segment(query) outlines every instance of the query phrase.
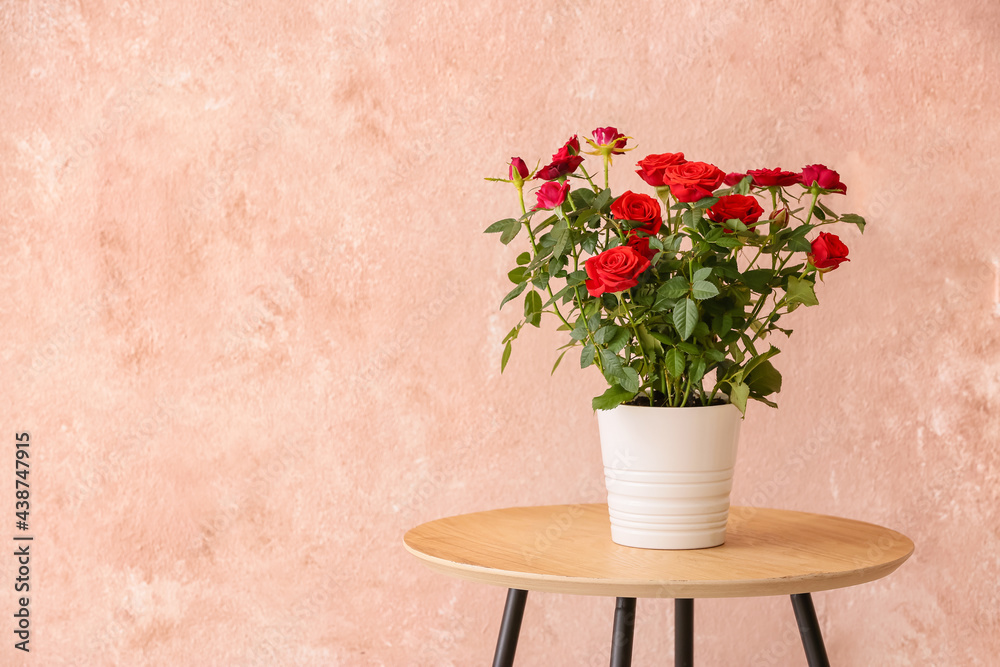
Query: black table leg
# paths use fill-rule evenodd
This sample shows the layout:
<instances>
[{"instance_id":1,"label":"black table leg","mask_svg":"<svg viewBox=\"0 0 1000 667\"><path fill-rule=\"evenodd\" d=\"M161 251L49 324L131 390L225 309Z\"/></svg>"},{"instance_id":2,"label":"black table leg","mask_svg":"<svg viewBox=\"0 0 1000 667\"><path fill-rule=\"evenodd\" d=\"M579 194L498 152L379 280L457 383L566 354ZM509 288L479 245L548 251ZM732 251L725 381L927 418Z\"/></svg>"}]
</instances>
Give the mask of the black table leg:
<instances>
[{"instance_id":1,"label":"black table leg","mask_svg":"<svg viewBox=\"0 0 1000 667\"><path fill-rule=\"evenodd\" d=\"M675 667L693 667L693 655L694 633L693 629L694 615L694 599L675 599Z\"/></svg>"},{"instance_id":2,"label":"black table leg","mask_svg":"<svg viewBox=\"0 0 1000 667\"><path fill-rule=\"evenodd\" d=\"M636 598L624 598L617 598L614 620L610 667L631 667L636 603Z\"/></svg>"},{"instance_id":3,"label":"black table leg","mask_svg":"<svg viewBox=\"0 0 1000 667\"><path fill-rule=\"evenodd\" d=\"M804 594L792 594L791 599L798 627L809 667L830 667L820 628L810 593Z\"/></svg>"},{"instance_id":4,"label":"black table leg","mask_svg":"<svg viewBox=\"0 0 1000 667\"><path fill-rule=\"evenodd\" d=\"M508 591L492 667L512 667L522 621L527 594L527 590L512 589Z\"/></svg>"}]
</instances>

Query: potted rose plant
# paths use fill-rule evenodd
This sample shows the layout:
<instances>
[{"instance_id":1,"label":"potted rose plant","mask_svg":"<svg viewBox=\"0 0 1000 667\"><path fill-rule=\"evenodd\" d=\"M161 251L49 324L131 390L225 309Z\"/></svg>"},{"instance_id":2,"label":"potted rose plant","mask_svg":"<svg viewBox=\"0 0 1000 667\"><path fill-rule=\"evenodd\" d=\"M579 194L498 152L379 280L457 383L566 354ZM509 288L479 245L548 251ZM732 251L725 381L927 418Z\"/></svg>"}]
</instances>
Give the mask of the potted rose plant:
<instances>
[{"instance_id":1,"label":"potted rose plant","mask_svg":"<svg viewBox=\"0 0 1000 667\"><path fill-rule=\"evenodd\" d=\"M512 158L506 179L487 179L512 183L519 197L520 215L492 223L485 232L499 234L503 245L519 239L524 247L508 276L514 286L499 305L521 298L524 315L505 337L500 369L506 368L514 341L526 325L539 327L543 314L553 316L569 337L553 367L553 373L570 348L580 347L580 367L595 366L607 382L607 390L594 398L608 478L613 538L618 543L659 548L689 548L722 544L739 426L750 400L773 406L782 379L772 360L780 351L772 343L774 334L791 334L784 317L801 306L817 306L816 281L848 260L848 247L826 227L847 223L864 230L865 220L856 214L837 215L826 202L847 191L837 172L818 164L793 172L775 168L728 174L711 163L687 160L682 153L651 154L638 161L636 189L614 195L609 188L609 167L627 151L629 138L612 127L597 128L585 142L591 150L584 152L576 135L566 142L545 166L531 170L521 158ZM585 167L585 154L599 158L604 184ZM532 207L525 205L525 187L538 182ZM690 487L696 482L706 485L694 503ZM653 495L645 500L636 495L641 487Z\"/></svg>"}]
</instances>

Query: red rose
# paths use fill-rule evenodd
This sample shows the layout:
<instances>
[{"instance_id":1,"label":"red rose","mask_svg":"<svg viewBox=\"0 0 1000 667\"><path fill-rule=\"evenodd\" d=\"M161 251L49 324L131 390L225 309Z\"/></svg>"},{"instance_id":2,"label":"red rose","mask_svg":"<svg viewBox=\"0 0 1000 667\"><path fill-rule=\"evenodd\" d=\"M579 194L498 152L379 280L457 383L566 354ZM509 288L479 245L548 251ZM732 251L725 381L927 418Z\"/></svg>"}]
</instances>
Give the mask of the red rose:
<instances>
[{"instance_id":1,"label":"red rose","mask_svg":"<svg viewBox=\"0 0 1000 667\"><path fill-rule=\"evenodd\" d=\"M575 134L563 147L552 156L552 162L541 169L536 173L536 178L550 181L574 172L585 159L579 155L580 144Z\"/></svg>"},{"instance_id":2,"label":"red rose","mask_svg":"<svg viewBox=\"0 0 1000 667\"><path fill-rule=\"evenodd\" d=\"M649 236L642 236L635 234L629 234L627 245L635 250L643 257L650 260L656 255L657 251L651 248L650 249Z\"/></svg>"},{"instance_id":3,"label":"red rose","mask_svg":"<svg viewBox=\"0 0 1000 667\"><path fill-rule=\"evenodd\" d=\"M593 142L598 146L612 146L611 155L624 154L624 148L627 143L627 138L614 127L606 127L602 128L598 128L593 131Z\"/></svg>"},{"instance_id":4,"label":"red rose","mask_svg":"<svg viewBox=\"0 0 1000 667\"><path fill-rule=\"evenodd\" d=\"M735 172L727 174L726 175L723 180L723 183L728 186L734 186L738 184L748 174Z\"/></svg>"},{"instance_id":5,"label":"red rose","mask_svg":"<svg viewBox=\"0 0 1000 667\"><path fill-rule=\"evenodd\" d=\"M706 210L708 215L713 222L721 224L730 219L738 219L749 228L754 226L764 211L754 197L743 195L735 194L720 197L718 202Z\"/></svg>"},{"instance_id":6,"label":"red rose","mask_svg":"<svg viewBox=\"0 0 1000 667\"><path fill-rule=\"evenodd\" d=\"M524 161L519 157L512 157L509 170L509 180L514 180L514 175L515 169L521 179L527 178L530 172Z\"/></svg>"},{"instance_id":7,"label":"red rose","mask_svg":"<svg viewBox=\"0 0 1000 667\"><path fill-rule=\"evenodd\" d=\"M566 199L570 186L569 182L561 184L557 182L550 181L545 183L541 186L536 194L537 200L537 204L533 209L552 209L561 205Z\"/></svg>"},{"instance_id":8,"label":"red rose","mask_svg":"<svg viewBox=\"0 0 1000 667\"><path fill-rule=\"evenodd\" d=\"M840 177L838 173L820 164L815 164L803 168L800 181L805 187L809 188L815 183L822 189L838 192L842 194L846 194L846 186L840 181Z\"/></svg>"},{"instance_id":9,"label":"red rose","mask_svg":"<svg viewBox=\"0 0 1000 667\"><path fill-rule=\"evenodd\" d=\"M663 184L670 186L671 194L680 202L694 202L711 195L713 190L719 186L725 177L725 173L713 165L701 162L687 162L680 165L666 167L663 171Z\"/></svg>"},{"instance_id":10,"label":"red rose","mask_svg":"<svg viewBox=\"0 0 1000 667\"><path fill-rule=\"evenodd\" d=\"M835 234L820 232L818 236L811 244L812 249L808 256L814 266L822 272L834 270L844 261L850 261L847 257L849 250Z\"/></svg>"},{"instance_id":11,"label":"red rose","mask_svg":"<svg viewBox=\"0 0 1000 667\"><path fill-rule=\"evenodd\" d=\"M639 253L633 246L619 246L603 252L586 260L585 265L586 272L589 278L585 283L589 294L596 297L606 292L620 292L635 286L640 275L650 267L650 261Z\"/></svg>"},{"instance_id":12,"label":"red rose","mask_svg":"<svg viewBox=\"0 0 1000 667\"><path fill-rule=\"evenodd\" d=\"M638 229L653 235L658 233L662 224L662 216L660 204L656 199L644 194L638 194L631 191L626 191L612 203L610 208L612 215L617 219L643 223Z\"/></svg>"},{"instance_id":13,"label":"red rose","mask_svg":"<svg viewBox=\"0 0 1000 667\"><path fill-rule=\"evenodd\" d=\"M663 187L665 184L663 180L663 171L666 167L679 165L686 162L683 153L666 153L649 155L641 160L636 165L640 167L636 173L648 184L655 187Z\"/></svg>"},{"instance_id":14,"label":"red rose","mask_svg":"<svg viewBox=\"0 0 1000 667\"><path fill-rule=\"evenodd\" d=\"M793 185L800 182L800 174L783 170L779 168L769 169L748 170L747 174L751 176L753 185L760 187L785 187Z\"/></svg>"}]
</instances>

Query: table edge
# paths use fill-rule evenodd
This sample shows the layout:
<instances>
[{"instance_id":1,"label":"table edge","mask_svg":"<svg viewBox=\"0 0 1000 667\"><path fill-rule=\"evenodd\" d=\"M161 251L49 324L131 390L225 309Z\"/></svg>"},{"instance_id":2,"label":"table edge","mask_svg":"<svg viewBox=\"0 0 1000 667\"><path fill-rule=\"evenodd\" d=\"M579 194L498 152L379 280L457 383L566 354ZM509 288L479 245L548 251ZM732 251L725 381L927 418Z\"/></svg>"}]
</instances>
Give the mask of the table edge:
<instances>
[{"instance_id":1,"label":"table edge","mask_svg":"<svg viewBox=\"0 0 1000 667\"><path fill-rule=\"evenodd\" d=\"M517 589L579 595L654 598L715 598L760 597L818 592L854 586L878 580L894 572L914 553L915 545L910 538L890 528L860 520L786 509L737 506L732 509L772 510L847 520L893 532L909 543L908 552L896 559L848 572L820 573L768 579L699 581L650 581L571 577L491 568L448 560L427 554L411 546L408 540L410 534L425 524L454 517L442 517L413 527L402 536L405 549L431 570L464 580ZM573 507L579 505L599 506L603 503L581 503L574 505L555 505L500 508L467 513L471 515L508 509Z\"/></svg>"}]
</instances>

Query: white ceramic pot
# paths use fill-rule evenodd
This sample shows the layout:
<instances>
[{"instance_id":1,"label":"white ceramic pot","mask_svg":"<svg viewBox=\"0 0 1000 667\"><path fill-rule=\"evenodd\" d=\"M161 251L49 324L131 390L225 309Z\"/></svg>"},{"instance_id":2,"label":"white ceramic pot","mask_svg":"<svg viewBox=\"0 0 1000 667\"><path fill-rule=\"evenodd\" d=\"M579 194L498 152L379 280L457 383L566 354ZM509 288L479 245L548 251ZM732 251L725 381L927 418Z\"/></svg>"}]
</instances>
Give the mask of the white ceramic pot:
<instances>
[{"instance_id":1,"label":"white ceramic pot","mask_svg":"<svg viewBox=\"0 0 1000 667\"><path fill-rule=\"evenodd\" d=\"M675 408L624 406L597 412L608 495L612 540L619 545L655 549L697 549L724 544L741 417L736 406L727 405Z\"/></svg>"}]
</instances>

